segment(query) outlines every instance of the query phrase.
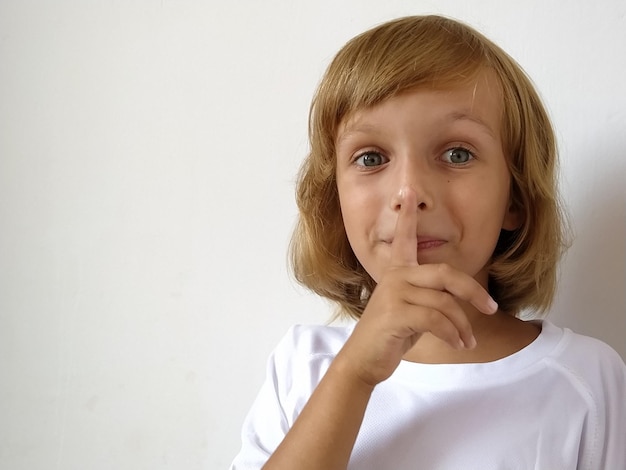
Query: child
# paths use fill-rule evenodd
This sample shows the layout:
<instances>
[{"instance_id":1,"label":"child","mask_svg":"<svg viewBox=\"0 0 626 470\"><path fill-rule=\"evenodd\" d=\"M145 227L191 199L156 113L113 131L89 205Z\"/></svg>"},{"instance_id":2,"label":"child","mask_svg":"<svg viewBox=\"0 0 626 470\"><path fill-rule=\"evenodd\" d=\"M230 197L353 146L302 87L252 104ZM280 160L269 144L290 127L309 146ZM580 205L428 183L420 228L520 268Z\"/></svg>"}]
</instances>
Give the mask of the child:
<instances>
[{"instance_id":1,"label":"child","mask_svg":"<svg viewBox=\"0 0 626 470\"><path fill-rule=\"evenodd\" d=\"M546 313L554 295L557 262L564 246L563 221L557 198L555 137L542 103L526 75L506 53L476 31L450 19L428 16L403 18L381 25L353 39L338 53L323 78L312 105L310 124L311 151L304 164L297 189L300 217L291 248L296 278L315 292L338 303L343 314L359 320L349 327L299 326L291 329L269 359L267 379L244 424L242 448L231 469L270 469L622 469L626 468L626 367L618 355L605 344L541 320L523 321L517 317L523 309Z\"/></svg>"}]
</instances>

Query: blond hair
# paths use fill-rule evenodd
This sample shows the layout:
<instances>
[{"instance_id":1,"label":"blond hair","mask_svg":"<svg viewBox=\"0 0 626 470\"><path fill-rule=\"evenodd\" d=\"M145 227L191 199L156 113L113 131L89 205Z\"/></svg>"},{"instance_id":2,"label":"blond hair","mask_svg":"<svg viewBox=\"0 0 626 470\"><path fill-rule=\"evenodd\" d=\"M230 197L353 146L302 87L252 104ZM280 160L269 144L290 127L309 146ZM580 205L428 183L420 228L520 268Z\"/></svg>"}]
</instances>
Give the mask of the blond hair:
<instances>
[{"instance_id":1,"label":"blond hair","mask_svg":"<svg viewBox=\"0 0 626 470\"><path fill-rule=\"evenodd\" d=\"M299 282L318 294L338 303L341 314L359 318L376 283L360 264L350 246L343 225L336 183L336 165L335 142L339 125L355 111L373 106L401 92L418 87L439 88L468 81L486 68L494 71L501 85L503 108L502 135L503 149L511 175L511 207L522 215L521 227L512 232L502 232L489 267L489 290L503 311L516 315L525 308L543 314L552 303L556 286L557 265L565 245L565 220L559 203L557 187L557 150L552 125L541 101L531 82L519 65L499 47L472 28L453 20L437 16L416 16L402 18L380 25L352 39L337 54L325 73L312 102L309 119L310 152L302 165L296 189L296 199L300 216L294 232L290 249L293 272Z\"/></svg>"}]
</instances>

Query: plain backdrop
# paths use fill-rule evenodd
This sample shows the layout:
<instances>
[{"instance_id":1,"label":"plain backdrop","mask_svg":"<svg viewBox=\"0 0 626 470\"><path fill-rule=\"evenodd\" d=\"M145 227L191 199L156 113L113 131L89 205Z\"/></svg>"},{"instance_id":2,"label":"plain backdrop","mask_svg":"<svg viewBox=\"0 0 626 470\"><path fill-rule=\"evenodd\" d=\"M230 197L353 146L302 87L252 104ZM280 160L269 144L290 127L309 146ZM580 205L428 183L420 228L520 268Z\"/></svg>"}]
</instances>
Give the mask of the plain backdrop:
<instances>
[{"instance_id":1,"label":"plain backdrop","mask_svg":"<svg viewBox=\"0 0 626 470\"><path fill-rule=\"evenodd\" d=\"M626 4L623 0L429 1L297 1L0 0L0 468L8 470L93 469L224 469L238 450L241 423L262 381L267 355L292 323L327 322L333 308L296 285L289 275L286 251L296 214L293 193L296 172L307 150L307 112L313 91L331 57L350 37L385 20L410 14L441 13L470 23L498 43L522 64L537 84L557 128L562 157L562 186L576 238L561 268L561 283L551 320L604 340L626 358L626 90Z\"/></svg>"}]
</instances>

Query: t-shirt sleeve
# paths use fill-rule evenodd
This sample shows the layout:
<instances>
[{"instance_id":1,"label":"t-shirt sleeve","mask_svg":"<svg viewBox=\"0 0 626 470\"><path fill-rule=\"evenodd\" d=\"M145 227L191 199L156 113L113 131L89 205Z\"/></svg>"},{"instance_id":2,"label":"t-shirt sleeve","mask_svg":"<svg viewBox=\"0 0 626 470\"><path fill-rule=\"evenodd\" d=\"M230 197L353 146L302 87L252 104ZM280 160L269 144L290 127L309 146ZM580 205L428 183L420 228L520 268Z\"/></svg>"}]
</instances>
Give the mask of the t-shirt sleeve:
<instances>
[{"instance_id":1,"label":"t-shirt sleeve","mask_svg":"<svg viewBox=\"0 0 626 470\"><path fill-rule=\"evenodd\" d=\"M594 338L577 336L578 340L566 364L575 378L580 394L588 402L589 412L579 446L577 470L593 470L626 469L626 366L616 351L606 344Z\"/></svg>"},{"instance_id":2,"label":"t-shirt sleeve","mask_svg":"<svg viewBox=\"0 0 626 470\"><path fill-rule=\"evenodd\" d=\"M231 465L230 470L257 470L261 468L281 442L288 431L290 426L281 402L281 384L288 369L287 361L291 354L290 350L294 331L290 330L270 356L267 362L265 380L255 400L244 421L241 434L242 446L240 451Z\"/></svg>"},{"instance_id":3,"label":"t-shirt sleeve","mask_svg":"<svg viewBox=\"0 0 626 470\"><path fill-rule=\"evenodd\" d=\"M602 454L600 459L593 459L599 464L593 468L602 469L626 469L626 366L619 356L614 350L610 349L607 354L609 366L605 370L603 375L604 407L603 439L598 446Z\"/></svg>"},{"instance_id":4,"label":"t-shirt sleeve","mask_svg":"<svg viewBox=\"0 0 626 470\"><path fill-rule=\"evenodd\" d=\"M336 353L342 346L350 332L350 328L341 328L294 325L284 336L268 359L265 380L244 422L241 437L243 446L231 465L230 470L259 470L282 441L328 368Z\"/></svg>"}]
</instances>

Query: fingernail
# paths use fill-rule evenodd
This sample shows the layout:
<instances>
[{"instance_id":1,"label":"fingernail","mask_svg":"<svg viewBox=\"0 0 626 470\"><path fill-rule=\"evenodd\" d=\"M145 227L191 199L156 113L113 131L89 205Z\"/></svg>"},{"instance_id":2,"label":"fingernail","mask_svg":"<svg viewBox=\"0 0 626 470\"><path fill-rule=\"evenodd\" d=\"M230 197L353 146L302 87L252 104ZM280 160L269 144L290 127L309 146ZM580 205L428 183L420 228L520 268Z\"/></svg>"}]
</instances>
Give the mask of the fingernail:
<instances>
[{"instance_id":1,"label":"fingernail","mask_svg":"<svg viewBox=\"0 0 626 470\"><path fill-rule=\"evenodd\" d=\"M498 309L498 305L492 297L489 297L487 304L488 309L489 313L496 313Z\"/></svg>"},{"instance_id":2,"label":"fingernail","mask_svg":"<svg viewBox=\"0 0 626 470\"><path fill-rule=\"evenodd\" d=\"M474 336L471 336L468 342L464 345L466 349L473 349L476 347L477 343L477 342Z\"/></svg>"}]
</instances>

